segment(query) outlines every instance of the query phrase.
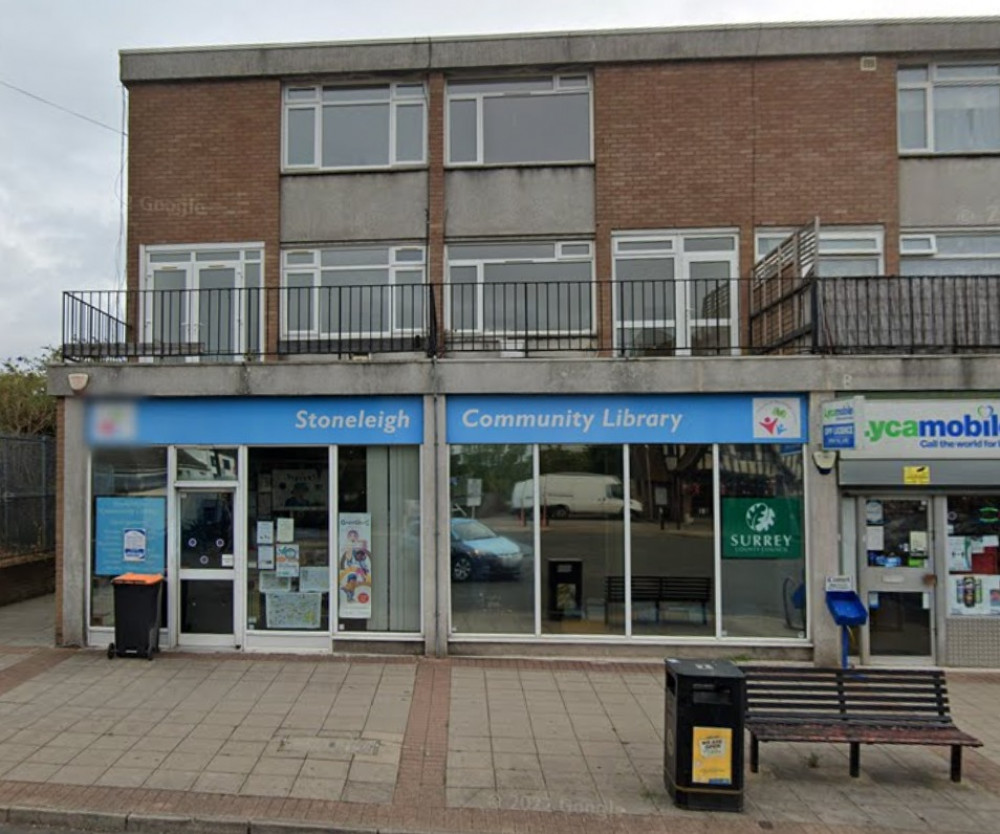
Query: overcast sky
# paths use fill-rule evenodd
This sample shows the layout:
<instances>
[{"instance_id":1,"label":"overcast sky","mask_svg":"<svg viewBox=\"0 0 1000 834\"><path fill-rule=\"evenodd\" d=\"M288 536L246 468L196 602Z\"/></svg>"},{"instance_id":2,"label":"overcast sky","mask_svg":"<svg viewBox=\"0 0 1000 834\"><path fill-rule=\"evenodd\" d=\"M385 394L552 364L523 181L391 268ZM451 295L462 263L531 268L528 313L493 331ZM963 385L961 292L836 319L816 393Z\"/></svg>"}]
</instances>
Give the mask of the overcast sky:
<instances>
[{"instance_id":1,"label":"overcast sky","mask_svg":"<svg viewBox=\"0 0 1000 834\"><path fill-rule=\"evenodd\" d=\"M367 0L358 3L347 0L173 0L0 0L0 358L37 354L61 341L61 295L64 290L114 288L122 282L120 186L123 92L118 79L118 49L213 44L345 40L529 31L553 31L704 24L903 17L984 16L1000 13L997 0L851 0L805 3L798 0L687 0ZM15 87L88 117L78 118L8 87Z\"/></svg>"}]
</instances>

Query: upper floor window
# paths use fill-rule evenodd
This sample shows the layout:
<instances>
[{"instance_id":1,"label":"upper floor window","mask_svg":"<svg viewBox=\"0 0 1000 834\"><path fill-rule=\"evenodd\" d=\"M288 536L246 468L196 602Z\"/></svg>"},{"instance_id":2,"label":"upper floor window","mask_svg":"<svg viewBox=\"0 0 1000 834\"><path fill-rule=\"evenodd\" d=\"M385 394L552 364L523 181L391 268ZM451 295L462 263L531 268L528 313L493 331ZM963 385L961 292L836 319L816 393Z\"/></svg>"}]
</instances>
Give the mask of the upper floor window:
<instances>
[{"instance_id":1,"label":"upper floor window","mask_svg":"<svg viewBox=\"0 0 1000 834\"><path fill-rule=\"evenodd\" d=\"M364 86L288 86L284 92L284 167L293 170L337 170L357 168L375 168L422 164L425 160L426 95L424 83L396 83Z\"/></svg>"},{"instance_id":2,"label":"upper floor window","mask_svg":"<svg viewBox=\"0 0 1000 834\"><path fill-rule=\"evenodd\" d=\"M546 242L540 241L450 244L447 250L449 285L446 297L446 312L449 329L454 332L481 332L514 335L589 332L593 318L593 262L592 243L584 241Z\"/></svg>"},{"instance_id":3,"label":"upper floor window","mask_svg":"<svg viewBox=\"0 0 1000 834\"><path fill-rule=\"evenodd\" d=\"M587 75L559 75L540 77L515 77L497 80L451 80L447 87L448 121L448 163L457 165L576 162L588 162L592 159L591 140L591 82Z\"/></svg>"},{"instance_id":4,"label":"upper floor window","mask_svg":"<svg viewBox=\"0 0 1000 834\"><path fill-rule=\"evenodd\" d=\"M300 339L317 337L334 338L349 334L371 336L419 332L424 329L425 251L422 246L366 246L316 249L286 250L283 254L283 278L285 302L282 326L285 339Z\"/></svg>"},{"instance_id":5,"label":"upper floor window","mask_svg":"<svg viewBox=\"0 0 1000 834\"><path fill-rule=\"evenodd\" d=\"M984 64L932 64L899 68L897 75L899 149L904 152L952 153L1000 151L1000 63Z\"/></svg>"},{"instance_id":6,"label":"upper floor window","mask_svg":"<svg viewBox=\"0 0 1000 834\"><path fill-rule=\"evenodd\" d=\"M936 232L907 233L900 235L901 272L904 275L1000 275L1000 228L986 231Z\"/></svg>"},{"instance_id":7,"label":"upper floor window","mask_svg":"<svg viewBox=\"0 0 1000 834\"><path fill-rule=\"evenodd\" d=\"M820 230L818 250L819 262L818 274L823 277L860 277L881 275L883 271L883 231L876 228L846 228L832 229L825 227ZM776 248L795 231L790 229L760 229L756 235L756 260L761 259Z\"/></svg>"}]
</instances>

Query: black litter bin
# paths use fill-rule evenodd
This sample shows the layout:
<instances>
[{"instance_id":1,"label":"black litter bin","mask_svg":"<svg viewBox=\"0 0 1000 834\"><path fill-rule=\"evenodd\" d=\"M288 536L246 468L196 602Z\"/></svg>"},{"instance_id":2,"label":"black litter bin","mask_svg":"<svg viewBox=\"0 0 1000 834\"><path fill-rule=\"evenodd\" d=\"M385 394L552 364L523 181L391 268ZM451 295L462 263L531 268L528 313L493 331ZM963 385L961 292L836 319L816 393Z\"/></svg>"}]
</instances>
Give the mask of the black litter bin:
<instances>
[{"instance_id":1,"label":"black litter bin","mask_svg":"<svg viewBox=\"0 0 1000 834\"><path fill-rule=\"evenodd\" d=\"M743 811L743 771L745 684L743 672L731 662L666 659L664 783L676 806L693 810Z\"/></svg>"},{"instance_id":2,"label":"black litter bin","mask_svg":"<svg viewBox=\"0 0 1000 834\"><path fill-rule=\"evenodd\" d=\"M115 642L108 646L108 658L132 656L153 659L153 653L159 651L160 614L163 584L163 577L158 574L127 573L114 578Z\"/></svg>"}]
</instances>

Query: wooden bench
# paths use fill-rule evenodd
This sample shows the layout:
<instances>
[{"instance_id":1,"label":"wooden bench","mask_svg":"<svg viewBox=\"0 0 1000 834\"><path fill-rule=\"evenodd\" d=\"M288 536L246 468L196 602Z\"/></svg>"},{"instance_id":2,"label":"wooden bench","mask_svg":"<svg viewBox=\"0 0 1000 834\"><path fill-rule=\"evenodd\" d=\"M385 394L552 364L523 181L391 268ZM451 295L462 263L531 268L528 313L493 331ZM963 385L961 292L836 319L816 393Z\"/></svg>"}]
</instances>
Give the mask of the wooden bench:
<instances>
[{"instance_id":1,"label":"wooden bench","mask_svg":"<svg viewBox=\"0 0 1000 834\"><path fill-rule=\"evenodd\" d=\"M656 622L660 623L660 604L666 602L682 602L700 604L702 613L702 623L707 624L708 618L707 606L711 598L713 581L711 577L633 576L631 582L631 595L632 603L643 602L651 602L656 604ZM606 602L605 621L608 622L610 603L625 604L625 576L607 576L606 580L605 597Z\"/></svg>"},{"instance_id":2,"label":"wooden bench","mask_svg":"<svg viewBox=\"0 0 1000 834\"><path fill-rule=\"evenodd\" d=\"M773 741L798 742L841 742L850 744L850 776L859 776L860 744L938 745L951 747L951 780L957 782L961 780L962 747L980 747L982 742L957 728L951 718L944 671L937 670L897 669L855 669L745 666L747 692L746 728L750 733L750 770L757 773L759 761L759 743Z\"/></svg>"}]
</instances>

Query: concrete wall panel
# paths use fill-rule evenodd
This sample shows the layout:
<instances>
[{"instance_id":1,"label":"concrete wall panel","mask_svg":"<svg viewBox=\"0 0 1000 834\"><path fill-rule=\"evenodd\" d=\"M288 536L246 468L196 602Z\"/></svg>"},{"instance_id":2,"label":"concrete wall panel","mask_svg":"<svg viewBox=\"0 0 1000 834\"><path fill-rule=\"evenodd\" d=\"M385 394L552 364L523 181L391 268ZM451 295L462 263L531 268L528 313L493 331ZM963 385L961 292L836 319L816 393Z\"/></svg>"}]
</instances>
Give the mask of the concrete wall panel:
<instances>
[{"instance_id":1,"label":"concrete wall panel","mask_svg":"<svg viewBox=\"0 0 1000 834\"><path fill-rule=\"evenodd\" d=\"M453 170L446 173L446 234L453 237L537 234L541 228L550 234L594 234L594 173L591 167L570 166L566 167Z\"/></svg>"},{"instance_id":2,"label":"concrete wall panel","mask_svg":"<svg viewBox=\"0 0 1000 834\"><path fill-rule=\"evenodd\" d=\"M328 242L358 240L401 240L426 237L427 171L408 172L285 176L281 182L281 242Z\"/></svg>"},{"instance_id":3,"label":"concrete wall panel","mask_svg":"<svg viewBox=\"0 0 1000 834\"><path fill-rule=\"evenodd\" d=\"M961 158L938 157L940 158L900 159L900 225L904 230L908 227L942 227L1000 225L1000 157Z\"/></svg>"}]
</instances>

